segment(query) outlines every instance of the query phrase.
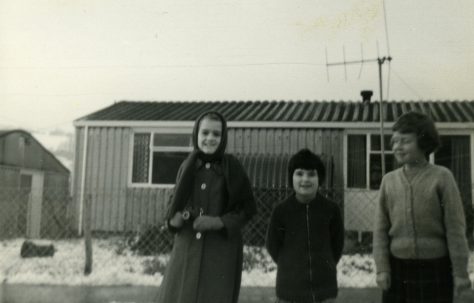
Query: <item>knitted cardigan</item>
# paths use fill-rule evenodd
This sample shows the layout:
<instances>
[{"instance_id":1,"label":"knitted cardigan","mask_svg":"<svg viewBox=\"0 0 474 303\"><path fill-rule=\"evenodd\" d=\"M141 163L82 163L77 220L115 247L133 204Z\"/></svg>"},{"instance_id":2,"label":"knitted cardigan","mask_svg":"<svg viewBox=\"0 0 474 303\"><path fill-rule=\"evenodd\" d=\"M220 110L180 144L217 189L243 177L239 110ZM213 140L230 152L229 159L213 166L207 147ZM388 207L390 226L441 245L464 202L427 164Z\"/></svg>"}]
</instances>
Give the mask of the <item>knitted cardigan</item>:
<instances>
[{"instance_id":1,"label":"knitted cardigan","mask_svg":"<svg viewBox=\"0 0 474 303\"><path fill-rule=\"evenodd\" d=\"M402 259L432 259L449 255L453 269L453 275L459 277L468 277L467 268L469 254L465 230L465 218L459 191L452 174L447 168L427 163L409 182L402 168L390 172L383 177L380 189L375 222L373 244L373 253L378 273L383 272L390 272L389 254Z\"/></svg>"}]
</instances>

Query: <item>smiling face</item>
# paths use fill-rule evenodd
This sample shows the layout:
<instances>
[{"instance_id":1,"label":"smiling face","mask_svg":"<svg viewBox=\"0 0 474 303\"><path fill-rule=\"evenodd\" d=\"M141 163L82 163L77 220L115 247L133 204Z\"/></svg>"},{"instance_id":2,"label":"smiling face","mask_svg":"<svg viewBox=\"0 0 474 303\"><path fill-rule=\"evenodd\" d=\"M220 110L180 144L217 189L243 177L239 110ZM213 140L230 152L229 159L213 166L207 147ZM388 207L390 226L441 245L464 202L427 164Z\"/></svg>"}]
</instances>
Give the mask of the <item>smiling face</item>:
<instances>
[{"instance_id":1,"label":"smiling face","mask_svg":"<svg viewBox=\"0 0 474 303\"><path fill-rule=\"evenodd\" d=\"M222 123L219 121L207 118L203 118L200 122L197 140L198 147L203 153L207 154L211 154L215 153L222 139Z\"/></svg>"},{"instance_id":2,"label":"smiling face","mask_svg":"<svg viewBox=\"0 0 474 303\"><path fill-rule=\"evenodd\" d=\"M392 149L395 157L398 162L402 165L408 164L409 165L414 164L425 161L425 154L423 150L418 146L417 137L415 133L406 133L394 132L391 141L392 145Z\"/></svg>"},{"instance_id":3,"label":"smiling face","mask_svg":"<svg viewBox=\"0 0 474 303\"><path fill-rule=\"evenodd\" d=\"M307 201L315 197L319 187L319 180L318 175L316 170L310 170L298 168L294 170L293 177L293 188L295 192L297 199L301 201Z\"/></svg>"}]
</instances>

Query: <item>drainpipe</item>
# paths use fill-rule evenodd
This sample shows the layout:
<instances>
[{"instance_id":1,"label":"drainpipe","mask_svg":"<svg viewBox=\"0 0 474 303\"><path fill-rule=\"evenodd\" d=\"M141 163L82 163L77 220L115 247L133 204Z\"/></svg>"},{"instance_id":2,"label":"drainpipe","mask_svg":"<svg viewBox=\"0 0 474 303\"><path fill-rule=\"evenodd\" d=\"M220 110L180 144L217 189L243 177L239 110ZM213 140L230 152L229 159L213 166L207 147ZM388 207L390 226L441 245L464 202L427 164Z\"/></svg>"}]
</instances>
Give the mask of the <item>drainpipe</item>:
<instances>
[{"instance_id":1,"label":"drainpipe","mask_svg":"<svg viewBox=\"0 0 474 303\"><path fill-rule=\"evenodd\" d=\"M87 159L88 139L88 133L89 129L88 125L85 126L84 135L83 155L82 164L81 186L79 210L78 231L79 236L82 234L83 216L84 200L85 196L86 164Z\"/></svg>"}]
</instances>

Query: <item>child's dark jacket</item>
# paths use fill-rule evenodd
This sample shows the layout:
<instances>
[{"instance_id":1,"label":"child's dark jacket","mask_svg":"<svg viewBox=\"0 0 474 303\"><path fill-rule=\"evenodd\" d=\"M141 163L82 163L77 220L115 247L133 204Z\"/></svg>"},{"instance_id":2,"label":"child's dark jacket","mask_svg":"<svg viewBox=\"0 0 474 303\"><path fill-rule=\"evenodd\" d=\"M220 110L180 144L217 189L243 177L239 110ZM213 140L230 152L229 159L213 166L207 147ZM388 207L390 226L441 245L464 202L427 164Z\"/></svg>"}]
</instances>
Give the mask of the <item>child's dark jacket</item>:
<instances>
[{"instance_id":1,"label":"child's dark jacket","mask_svg":"<svg viewBox=\"0 0 474 303\"><path fill-rule=\"evenodd\" d=\"M344 238L344 229L341 214L338 206L318 193L315 199L308 204L304 204L297 201L294 195L278 204L273 211L267 235L267 249L271 256L278 266L276 289L277 297L284 300L302 302L312 302L337 297L337 275L336 266L342 253Z\"/></svg>"}]
</instances>

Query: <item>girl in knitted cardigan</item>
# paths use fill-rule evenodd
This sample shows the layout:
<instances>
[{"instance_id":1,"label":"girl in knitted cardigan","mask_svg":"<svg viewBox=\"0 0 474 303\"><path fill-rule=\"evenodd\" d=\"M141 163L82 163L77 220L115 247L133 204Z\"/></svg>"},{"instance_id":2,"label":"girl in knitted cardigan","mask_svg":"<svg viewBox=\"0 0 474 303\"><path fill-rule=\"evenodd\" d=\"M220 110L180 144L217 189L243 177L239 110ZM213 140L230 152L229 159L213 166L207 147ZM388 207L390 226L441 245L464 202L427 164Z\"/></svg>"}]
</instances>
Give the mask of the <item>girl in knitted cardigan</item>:
<instances>
[{"instance_id":1,"label":"girl in knitted cardigan","mask_svg":"<svg viewBox=\"0 0 474 303\"><path fill-rule=\"evenodd\" d=\"M381 183L375 221L373 250L377 271L376 282L383 290L383 303L432 302L453 303L453 293L457 294L470 286L467 267L469 253L465 233L465 219L459 191L452 174L447 168L428 163L429 156L440 144L439 135L432 120L422 113L410 112L401 116L393 126L392 147L395 157L401 167L386 174Z\"/></svg>"}]
</instances>

